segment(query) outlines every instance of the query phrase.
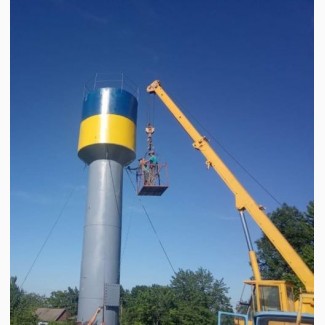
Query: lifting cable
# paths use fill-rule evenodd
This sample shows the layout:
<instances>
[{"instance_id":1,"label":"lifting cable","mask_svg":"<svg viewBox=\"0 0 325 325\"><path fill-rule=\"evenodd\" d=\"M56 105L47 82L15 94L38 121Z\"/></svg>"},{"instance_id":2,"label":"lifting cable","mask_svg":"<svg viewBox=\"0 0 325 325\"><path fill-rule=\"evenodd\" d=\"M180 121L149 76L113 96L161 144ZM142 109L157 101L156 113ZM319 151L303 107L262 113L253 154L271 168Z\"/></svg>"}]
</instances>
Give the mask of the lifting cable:
<instances>
[{"instance_id":1,"label":"lifting cable","mask_svg":"<svg viewBox=\"0 0 325 325\"><path fill-rule=\"evenodd\" d=\"M155 235L165 256L174 274L176 275L176 272L166 251L160 239L156 230L150 217L142 202L140 198L138 198L138 199L145 214ZM136 188L133 182L132 181L128 168L126 168L127 174L132 185L135 191L136 191Z\"/></svg>"},{"instance_id":2,"label":"lifting cable","mask_svg":"<svg viewBox=\"0 0 325 325\"><path fill-rule=\"evenodd\" d=\"M154 128L155 122L155 96L150 96L148 98L148 104L149 108L147 111L147 123L145 129L145 131L147 135L147 143L146 154L143 156L145 156L151 151L155 151L155 150L152 139L153 134L155 131L155 126ZM151 97L151 101L150 103L149 99Z\"/></svg>"},{"instance_id":3,"label":"lifting cable","mask_svg":"<svg viewBox=\"0 0 325 325\"><path fill-rule=\"evenodd\" d=\"M148 99L148 103L149 109L147 111L147 124L151 123L149 124L155 125L155 97L157 96L149 96ZM151 97L151 101L149 100Z\"/></svg>"}]
</instances>

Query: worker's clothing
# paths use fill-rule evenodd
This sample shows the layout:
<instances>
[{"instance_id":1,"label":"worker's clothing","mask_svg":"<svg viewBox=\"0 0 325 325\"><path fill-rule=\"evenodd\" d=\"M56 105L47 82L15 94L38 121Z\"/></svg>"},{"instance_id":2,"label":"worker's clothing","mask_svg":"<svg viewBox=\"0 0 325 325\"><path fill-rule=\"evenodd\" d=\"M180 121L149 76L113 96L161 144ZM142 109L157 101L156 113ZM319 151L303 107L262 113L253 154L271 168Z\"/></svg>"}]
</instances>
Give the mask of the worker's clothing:
<instances>
[{"instance_id":1,"label":"worker's clothing","mask_svg":"<svg viewBox=\"0 0 325 325\"><path fill-rule=\"evenodd\" d=\"M149 174L149 168L147 162L143 157L139 162L139 166L141 171L142 176L143 174L144 180L144 185L147 185L148 184Z\"/></svg>"},{"instance_id":2,"label":"worker's clothing","mask_svg":"<svg viewBox=\"0 0 325 325\"><path fill-rule=\"evenodd\" d=\"M141 160L140 158L139 164L140 168L143 172L143 170L148 170L148 167L147 162L143 157Z\"/></svg>"},{"instance_id":3,"label":"worker's clothing","mask_svg":"<svg viewBox=\"0 0 325 325\"><path fill-rule=\"evenodd\" d=\"M151 155L149 159L149 163L152 164L156 165L158 163L157 158L155 155Z\"/></svg>"},{"instance_id":4,"label":"worker's clothing","mask_svg":"<svg viewBox=\"0 0 325 325\"><path fill-rule=\"evenodd\" d=\"M148 181L149 185L154 185L156 184L156 180L158 175L158 161L156 156L152 154L151 153L149 160L148 159L149 165L149 179Z\"/></svg>"}]
</instances>

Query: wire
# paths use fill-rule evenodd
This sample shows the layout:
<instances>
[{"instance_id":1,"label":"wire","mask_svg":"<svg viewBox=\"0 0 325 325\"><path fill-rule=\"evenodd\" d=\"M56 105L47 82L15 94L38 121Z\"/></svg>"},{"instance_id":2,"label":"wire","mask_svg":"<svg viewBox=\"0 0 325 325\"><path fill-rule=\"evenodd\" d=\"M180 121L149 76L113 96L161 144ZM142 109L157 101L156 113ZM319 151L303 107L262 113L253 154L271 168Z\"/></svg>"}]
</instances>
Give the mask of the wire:
<instances>
[{"instance_id":1,"label":"wire","mask_svg":"<svg viewBox=\"0 0 325 325\"><path fill-rule=\"evenodd\" d=\"M35 258L26 275L20 287L22 288L33 268L36 263L36 262L44 248L54 230L56 226L61 218L66 207L71 198L74 191L75 191L76 187L72 189L62 208L50 230Z\"/></svg>"},{"instance_id":2,"label":"wire","mask_svg":"<svg viewBox=\"0 0 325 325\"><path fill-rule=\"evenodd\" d=\"M121 255L121 261L122 261L124 254L128 241L130 231L131 225L131 221L132 221L130 217L129 220L127 228L126 237L124 243Z\"/></svg>"},{"instance_id":3,"label":"wire","mask_svg":"<svg viewBox=\"0 0 325 325\"><path fill-rule=\"evenodd\" d=\"M144 211L152 229L157 239L164 254L174 274L176 275L176 272L173 266L165 248L161 241L155 228L151 219L140 198L138 198L139 201ZM128 168L127 170L127 174L132 185L135 191L136 191L135 185L134 184L131 179Z\"/></svg>"},{"instance_id":4,"label":"wire","mask_svg":"<svg viewBox=\"0 0 325 325\"><path fill-rule=\"evenodd\" d=\"M248 176L252 178L256 183L257 184L273 199L277 204L281 206L282 205L279 201L261 182L244 167L229 151L218 141L212 136L211 137L231 158L238 164L239 168L240 167L246 172Z\"/></svg>"},{"instance_id":5,"label":"wire","mask_svg":"<svg viewBox=\"0 0 325 325\"><path fill-rule=\"evenodd\" d=\"M121 217L121 206L119 206L118 198L117 198L115 185L113 176L112 171L111 164L111 160L108 160L109 167L110 173L111 181L113 188L114 195L116 206L117 214L118 212L119 217ZM108 179L105 180L108 181ZM108 149L107 152L108 154ZM108 178L108 175L107 176Z\"/></svg>"},{"instance_id":6,"label":"wire","mask_svg":"<svg viewBox=\"0 0 325 325\"><path fill-rule=\"evenodd\" d=\"M121 205L119 206L118 198L117 198L115 185L113 176L111 166L111 162L109 159L108 162L110 171L111 181L113 188L114 196L116 205L116 209L120 218L121 218L122 212L122 207ZM123 250L121 254L121 259L122 259L126 247L127 239L128 241L129 230L131 225L131 221L130 221L128 226L127 235ZM107 147L106 155L108 155L108 149ZM107 178L106 181L108 181ZM108 175L107 176L108 178Z\"/></svg>"},{"instance_id":7,"label":"wire","mask_svg":"<svg viewBox=\"0 0 325 325\"><path fill-rule=\"evenodd\" d=\"M241 168L244 172L270 196L277 204L281 206L283 204L279 202L279 201L258 179L254 176L240 163L238 159L236 159L234 155L229 152L208 130L191 114L187 112L188 115L191 115L192 119L194 119L199 126L208 134L210 138L216 142L227 155Z\"/></svg>"}]
</instances>

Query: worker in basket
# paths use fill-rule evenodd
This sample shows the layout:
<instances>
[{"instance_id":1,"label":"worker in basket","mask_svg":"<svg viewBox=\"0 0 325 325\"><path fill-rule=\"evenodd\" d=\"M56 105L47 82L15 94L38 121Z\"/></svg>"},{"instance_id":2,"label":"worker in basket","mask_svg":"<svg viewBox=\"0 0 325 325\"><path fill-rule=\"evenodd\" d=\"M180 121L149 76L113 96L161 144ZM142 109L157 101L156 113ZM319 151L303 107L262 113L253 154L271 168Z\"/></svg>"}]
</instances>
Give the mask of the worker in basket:
<instances>
[{"instance_id":1,"label":"worker in basket","mask_svg":"<svg viewBox=\"0 0 325 325\"><path fill-rule=\"evenodd\" d=\"M149 162L145 158L141 158L140 160L139 158L139 163L140 175L143 175L144 183L144 185L148 185L149 181L149 165L148 167Z\"/></svg>"},{"instance_id":2,"label":"worker in basket","mask_svg":"<svg viewBox=\"0 0 325 325\"><path fill-rule=\"evenodd\" d=\"M158 167L158 161L154 151L150 151L149 154L148 165L149 163L149 176L148 185L155 185L156 178L157 176L159 180Z\"/></svg>"}]
</instances>

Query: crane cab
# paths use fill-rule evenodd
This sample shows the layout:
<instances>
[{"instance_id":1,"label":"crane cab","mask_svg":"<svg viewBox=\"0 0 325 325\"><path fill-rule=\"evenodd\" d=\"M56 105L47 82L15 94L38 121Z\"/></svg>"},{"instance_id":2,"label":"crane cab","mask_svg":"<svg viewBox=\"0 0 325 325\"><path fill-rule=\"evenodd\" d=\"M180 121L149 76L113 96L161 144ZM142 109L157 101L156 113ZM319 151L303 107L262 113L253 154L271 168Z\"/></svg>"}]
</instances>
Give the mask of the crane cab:
<instances>
[{"instance_id":1,"label":"crane cab","mask_svg":"<svg viewBox=\"0 0 325 325\"><path fill-rule=\"evenodd\" d=\"M251 286L252 286L254 298L252 302L253 306L252 307L255 312L262 311L284 311L291 312L295 311L293 285L287 281L279 280L248 280L243 282Z\"/></svg>"}]
</instances>

